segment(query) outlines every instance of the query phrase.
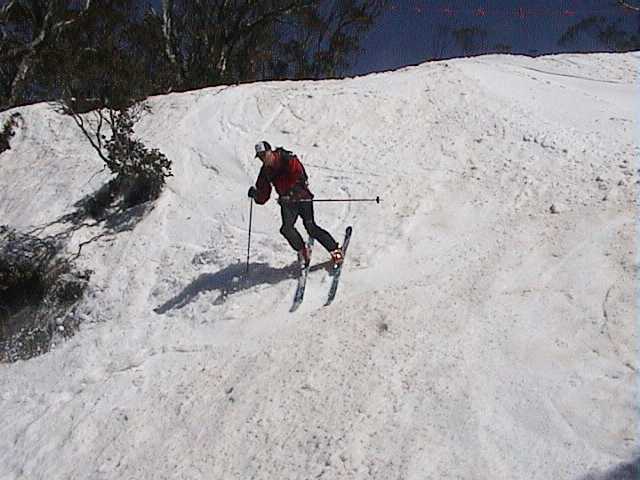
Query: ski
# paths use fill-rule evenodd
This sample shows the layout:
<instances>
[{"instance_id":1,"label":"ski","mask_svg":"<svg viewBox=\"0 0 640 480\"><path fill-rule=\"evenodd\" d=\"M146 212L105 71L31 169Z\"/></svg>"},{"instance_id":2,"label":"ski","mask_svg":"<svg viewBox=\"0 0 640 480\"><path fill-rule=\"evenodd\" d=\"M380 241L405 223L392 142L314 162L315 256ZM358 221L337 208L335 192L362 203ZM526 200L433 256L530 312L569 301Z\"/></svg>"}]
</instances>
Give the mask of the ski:
<instances>
[{"instance_id":1,"label":"ski","mask_svg":"<svg viewBox=\"0 0 640 480\"><path fill-rule=\"evenodd\" d=\"M293 303L290 309L290 312L294 312L299 307L303 300L304 295L306 286L306 282L309 271L310 263L305 264L304 261L301 261L299 266L300 268L300 272L298 277L298 281L294 297ZM308 241L307 246L309 253L309 257L311 257L312 250L313 246L313 238L310 237Z\"/></svg>"},{"instance_id":2,"label":"ski","mask_svg":"<svg viewBox=\"0 0 640 480\"><path fill-rule=\"evenodd\" d=\"M342 246L343 255L343 259L341 263L337 265L333 265L331 272L332 277L332 281L327 299L324 306L328 306L334 300L337 290L342 269L346 255L347 249L350 241L352 230L352 226L349 226L346 228L344 240Z\"/></svg>"}]
</instances>

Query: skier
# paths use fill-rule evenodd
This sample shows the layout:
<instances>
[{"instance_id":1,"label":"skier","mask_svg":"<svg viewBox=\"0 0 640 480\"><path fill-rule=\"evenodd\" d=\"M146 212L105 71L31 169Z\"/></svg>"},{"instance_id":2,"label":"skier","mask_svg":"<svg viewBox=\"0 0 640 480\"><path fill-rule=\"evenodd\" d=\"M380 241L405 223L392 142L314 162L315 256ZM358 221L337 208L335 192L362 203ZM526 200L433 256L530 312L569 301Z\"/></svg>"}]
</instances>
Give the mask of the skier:
<instances>
[{"instance_id":1,"label":"skier","mask_svg":"<svg viewBox=\"0 0 640 480\"><path fill-rule=\"evenodd\" d=\"M294 226L298 216L302 217L304 226L310 236L320 242L330 254L333 261L336 265L340 264L344 257L342 250L331 234L317 225L314 220L313 195L308 187L308 178L304 168L296 155L289 151L282 148L272 149L271 145L264 140L255 145L256 156L263 162L255 186L249 187L248 196L258 204L263 205L269 200L273 184L279 196L278 201L281 208L282 225L279 231L298 254L298 259L308 265L310 261L310 253L300 234Z\"/></svg>"}]
</instances>

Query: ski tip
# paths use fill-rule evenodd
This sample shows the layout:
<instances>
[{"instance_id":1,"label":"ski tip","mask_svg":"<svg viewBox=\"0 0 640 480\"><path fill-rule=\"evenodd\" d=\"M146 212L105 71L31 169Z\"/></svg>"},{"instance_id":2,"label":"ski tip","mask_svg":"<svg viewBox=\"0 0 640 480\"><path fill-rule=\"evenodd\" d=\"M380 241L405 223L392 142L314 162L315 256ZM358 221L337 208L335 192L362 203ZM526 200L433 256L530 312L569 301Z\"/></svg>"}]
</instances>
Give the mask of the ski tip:
<instances>
[{"instance_id":1,"label":"ski tip","mask_svg":"<svg viewBox=\"0 0 640 480\"><path fill-rule=\"evenodd\" d=\"M352 232L352 226L348 226L346 229L346 232L349 234L353 233Z\"/></svg>"}]
</instances>

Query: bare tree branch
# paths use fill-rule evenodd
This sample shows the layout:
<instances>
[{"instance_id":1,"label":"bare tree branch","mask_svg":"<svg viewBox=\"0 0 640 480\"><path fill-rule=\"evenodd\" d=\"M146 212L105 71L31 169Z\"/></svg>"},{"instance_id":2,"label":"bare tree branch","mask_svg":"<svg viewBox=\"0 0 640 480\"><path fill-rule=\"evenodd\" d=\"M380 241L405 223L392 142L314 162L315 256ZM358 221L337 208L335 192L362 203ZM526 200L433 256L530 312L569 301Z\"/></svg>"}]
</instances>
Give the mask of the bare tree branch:
<instances>
[{"instance_id":1,"label":"bare tree branch","mask_svg":"<svg viewBox=\"0 0 640 480\"><path fill-rule=\"evenodd\" d=\"M618 3L621 7L625 8L638 12L640 12L640 6L633 5L628 3L624 0L618 0Z\"/></svg>"},{"instance_id":2,"label":"bare tree branch","mask_svg":"<svg viewBox=\"0 0 640 480\"><path fill-rule=\"evenodd\" d=\"M176 44L174 14L174 0L162 0L162 9L163 13L162 20L162 31L164 38L164 47L165 53L170 63L178 74L178 83L182 85L185 75L183 62Z\"/></svg>"},{"instance_id":3,"label":"bare tree branch","mask_svg":"<svg viewBox=\"0 0 640 480\"><path fill-rule=\"evenodd\" d=\"M103 120L103 114L99 109L96 113L98 117L98 123L95 134L91 133L85 124L84 119L81 115L75 112L72 107L70 101L63 102L63 110L69 113L76 124L80 129L91 145L98 154L103 162L108 165L109 161L103 150L101 131Z\"/></svg>"}]
</instances>

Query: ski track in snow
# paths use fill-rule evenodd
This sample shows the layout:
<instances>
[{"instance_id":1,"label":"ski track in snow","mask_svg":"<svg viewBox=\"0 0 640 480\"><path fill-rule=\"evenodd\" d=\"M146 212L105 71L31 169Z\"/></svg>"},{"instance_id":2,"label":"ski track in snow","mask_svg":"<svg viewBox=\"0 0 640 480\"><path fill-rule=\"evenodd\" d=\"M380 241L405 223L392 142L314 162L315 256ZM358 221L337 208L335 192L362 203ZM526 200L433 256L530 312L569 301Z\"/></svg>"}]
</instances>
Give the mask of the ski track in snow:
<instances>
[{"instance_id":1,"label":"ski track in snow","mask_svg":"<svg viewBox=\"0 0 640 480\"><path fill-rule=\"evenodd\" d=\"M499 55L436 62L356 79L248 84L156 97L135 130L148 146L158 148L172 160L174 173L160 199L128 228L83 245L80 266L94 270L90 290L79 309L84 321L78 334L41 357L0 367L0 408L4 414L0 439L0 478L273 479L426 479L459 478L524 479L581 478L591 472L609 472L637 455L637 355L635 319L637 168L637 53L527 57ZM25 121L0 159L0 223L51 234L69 229L63 222L45 225L73 211L73 205L110 178L73 123L44 104L19 109ZM295 255L278 233L280 218L276 201L253 208L251 276L244 279L248 226L247 190L259 172L252 145L262 139L297 152L305 165L316 198L381 196L382 204L315 204L317 222L340 238L349 223L355 228L337 296L330 308L322 307L331 282L323 268L310 272L304 302L295 314L288 313L295 287L292 265ZM104 231L94 225L69 232L69 252ZM313 264L328 258L320 245L314 249Z\"/></svg>"}]
</instances>

